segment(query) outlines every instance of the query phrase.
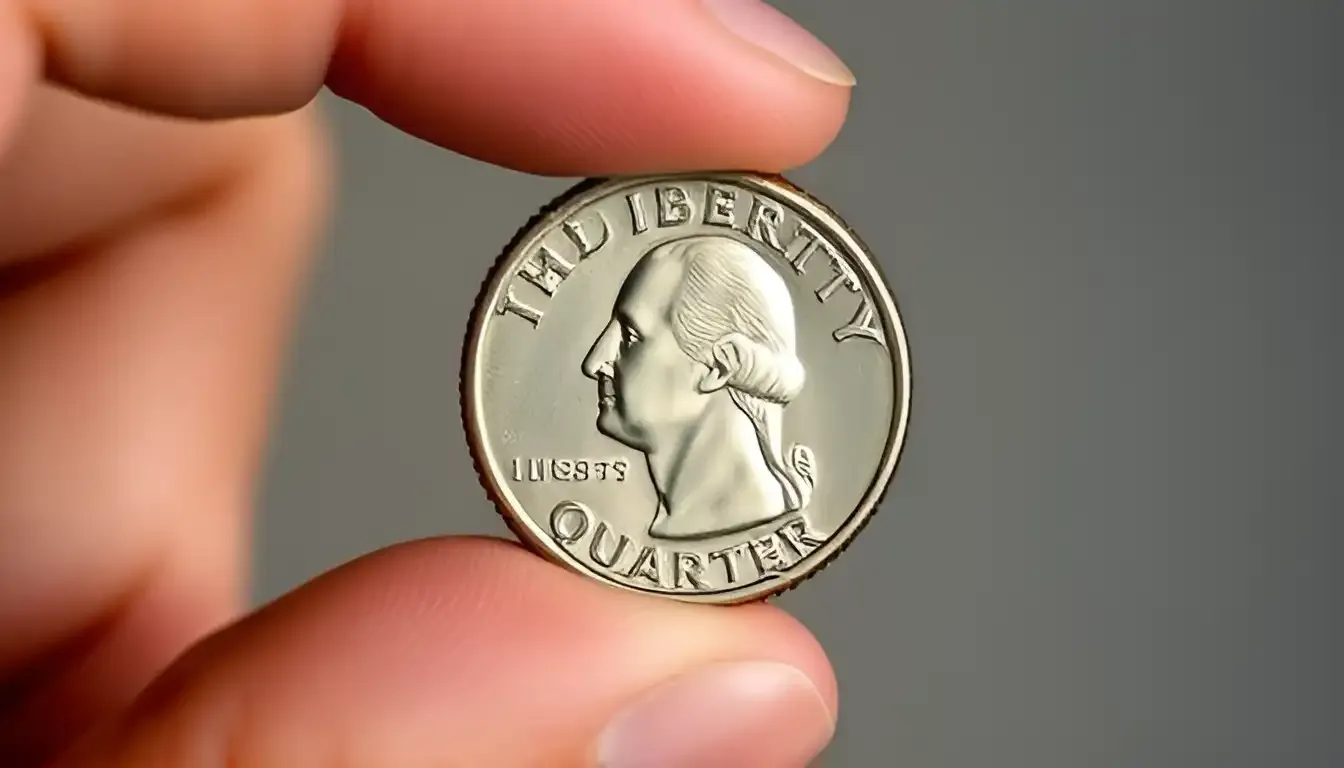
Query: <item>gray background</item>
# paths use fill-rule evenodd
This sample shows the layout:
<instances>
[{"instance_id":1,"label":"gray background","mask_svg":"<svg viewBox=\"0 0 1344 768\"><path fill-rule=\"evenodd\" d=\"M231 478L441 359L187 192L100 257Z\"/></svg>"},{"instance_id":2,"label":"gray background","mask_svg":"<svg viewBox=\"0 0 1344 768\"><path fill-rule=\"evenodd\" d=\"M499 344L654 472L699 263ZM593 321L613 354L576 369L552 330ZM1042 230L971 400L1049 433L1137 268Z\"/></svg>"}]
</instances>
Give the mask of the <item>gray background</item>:
<instances>
[{"instance_id":1,"label":"gray background","mask_svg":"<svg viewBox=\"0 0 1344 768\"><path fill-rule=\"evenodd\" d=\"M1339 447L1344 213L1343 2L1133 1L779 0L782 7L836 48L860 76L849 124L831 150L792 178L837 208L873 247L893 282L911 338L916 384L911 438L892 493L877 519L835 565L781 602L814 629L834 659L843 693L840 731L825 763L831 767L904 766L1272 766L1344 766L1341 593ZM504 532L475 482L459 423L456 397L459 345L475 291L490 260L524 220L572 180L536 179L480 165L406 137L332 99L344 173L338 214L296 337L262 496L258 599L264 599L348 558L401 539L445 533Z\"/></svg>"}]
</instances>

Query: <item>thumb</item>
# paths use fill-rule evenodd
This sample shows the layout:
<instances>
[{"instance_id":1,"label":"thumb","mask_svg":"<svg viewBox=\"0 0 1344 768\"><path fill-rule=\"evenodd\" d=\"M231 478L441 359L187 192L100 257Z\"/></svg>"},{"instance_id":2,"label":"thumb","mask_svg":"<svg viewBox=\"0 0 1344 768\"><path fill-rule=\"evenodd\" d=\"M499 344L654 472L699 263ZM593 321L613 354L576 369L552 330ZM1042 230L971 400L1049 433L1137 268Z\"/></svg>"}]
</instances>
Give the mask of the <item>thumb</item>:
<instances>
[{"instance_id":1,"label":"thumb","mask_svg":"<svg viewBox=\"0 0 1344 768\"><path fill-rule=\"evenodd\" d=\"M226 765L253 768L468 766L561 768L598 765L611 768L786 768L806 766L832 735L836 685L824 654L806 630L779 610L761 605L730 608L683 604L616 590L562 570L510 544L484 538L417 541L367 556L316 580L196 646L165 672L121 719L96 732L57 765L63 768Z\"/></svg>"}]
</instances>

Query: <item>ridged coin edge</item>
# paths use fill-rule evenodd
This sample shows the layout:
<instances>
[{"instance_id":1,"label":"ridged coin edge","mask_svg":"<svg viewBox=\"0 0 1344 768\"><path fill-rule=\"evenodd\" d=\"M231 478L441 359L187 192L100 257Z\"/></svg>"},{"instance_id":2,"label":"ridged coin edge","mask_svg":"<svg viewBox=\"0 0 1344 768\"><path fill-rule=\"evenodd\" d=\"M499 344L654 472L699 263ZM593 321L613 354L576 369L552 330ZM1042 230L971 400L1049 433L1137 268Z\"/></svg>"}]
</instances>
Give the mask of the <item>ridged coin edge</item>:
<instances>
[{"instance_id":1,"label":"ridged coin edge","mask_svg":"<svg viewBox=\"0 0 1344 768\"><path fill-rule=\"evenodd\" d=\"M630 592L696 604L727 606L769 602L813 579L847 551L877 516L893 487L909 438L913 407L913 376L908 336L904 327L904 318L889 281L866 243L837 211L782 175L745 171L716 171L697 173L648 174L647 178L724 176L751 177L785 188L822 211L852 239L868 257L869 264L895 310L894 324L902 339L905 395L897 398L897 405L903 409L897 444L892 448L891 469L864 516L827 557L812 568L770 590L735 599L709 602L684 600L672 594L650 592L585 574L553 552L517 519L525 512L512 510L489 475L483 436L479 441L472 436L481 431L472 427L472 409L475 399L471 392L475 342L484 332L489 313L485 303L493 284L518 246L532 235L536 227L577 197L611 182L636 181L641 177L591 177L576 183L547 202L516 231L487 269L477 292L462 345L459 376L459 415L478 483L507 528L529 551L566 570L604 585Z\"/></svg>"}]
</instances>

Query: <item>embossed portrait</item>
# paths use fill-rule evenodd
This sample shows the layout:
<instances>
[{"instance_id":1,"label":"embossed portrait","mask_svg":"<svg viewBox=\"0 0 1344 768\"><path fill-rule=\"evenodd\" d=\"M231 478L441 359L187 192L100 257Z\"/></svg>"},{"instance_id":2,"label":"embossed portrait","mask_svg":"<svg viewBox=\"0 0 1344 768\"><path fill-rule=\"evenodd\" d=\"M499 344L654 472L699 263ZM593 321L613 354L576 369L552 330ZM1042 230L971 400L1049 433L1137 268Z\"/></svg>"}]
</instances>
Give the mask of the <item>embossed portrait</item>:
<instances>
[{"instance_id":1,"label":"embossed portrait","mask_svg":"<svg viewBox=\"0 0 1344 768\"><path fill-rule=\"evenodd\" d=\"M616 298L610 320L596 338L582 363L583 373L598 382L597 430L602 434L644 454L659 501L647 533L662 539L699 539L741 531L805 508L816 482L815 457L807 446L795 445L785 452L781 434L783 410L804 388L805 370L796 353L794 306L784 279L750 246L727 236L701 235L664 242L645 253L628 274Z\"/></svg>"}]
</instances>

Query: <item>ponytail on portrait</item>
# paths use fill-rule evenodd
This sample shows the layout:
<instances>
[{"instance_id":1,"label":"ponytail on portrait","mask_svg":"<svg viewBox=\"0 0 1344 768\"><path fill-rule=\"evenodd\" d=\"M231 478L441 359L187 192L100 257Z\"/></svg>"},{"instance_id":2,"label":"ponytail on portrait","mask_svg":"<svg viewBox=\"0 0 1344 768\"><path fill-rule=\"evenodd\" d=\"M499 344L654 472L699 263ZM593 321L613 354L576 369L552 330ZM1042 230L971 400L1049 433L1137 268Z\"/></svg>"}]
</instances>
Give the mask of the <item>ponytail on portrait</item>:
<instances>
[{"instance_id":1,"label":"ponytail on portrait","mask_svg":"<svg viewBox=\"0 0 1344 768\"><path fill-rule=\"evenodd\" d=\"M727 388L732 401L747 416L754 429L764 462L783 492L786 510L793 513L807 508L817 481L817 459L808 445L792 444L786 456L781 441L783 408L802 391L806 371L793 349L792 317L782 318L775 293L787 297L787 289L777 274L748 246L728 238L688 238L675 244L670 253L684 261L685 273L672 315L674 333L683 351L694 360L728 369Z\"/></svg>"}]
</instances>

